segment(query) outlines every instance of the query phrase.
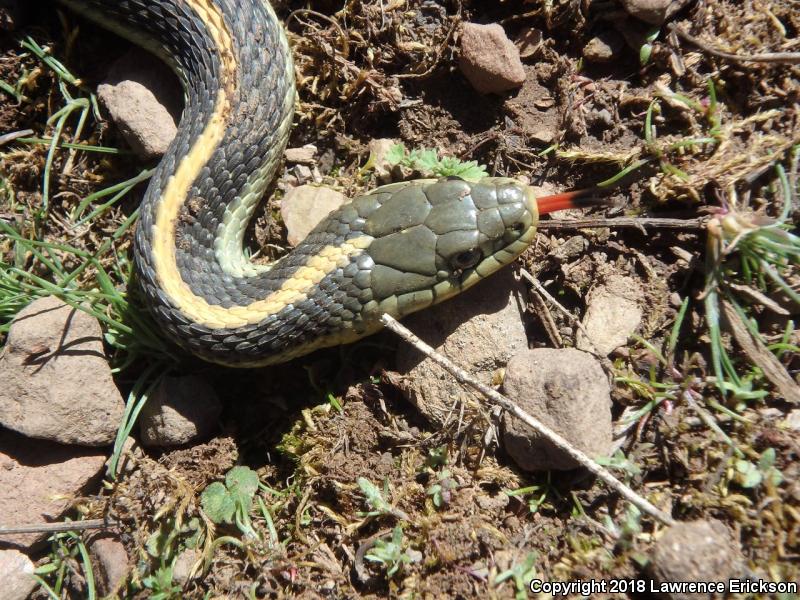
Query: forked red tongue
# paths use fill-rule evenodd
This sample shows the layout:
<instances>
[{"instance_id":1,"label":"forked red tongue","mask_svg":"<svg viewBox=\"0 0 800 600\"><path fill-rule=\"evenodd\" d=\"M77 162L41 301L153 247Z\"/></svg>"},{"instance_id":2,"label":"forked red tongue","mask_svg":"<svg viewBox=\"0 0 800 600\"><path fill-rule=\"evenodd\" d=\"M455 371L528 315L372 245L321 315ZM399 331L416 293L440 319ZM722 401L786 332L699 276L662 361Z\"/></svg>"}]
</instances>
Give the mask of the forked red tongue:
<instances>
[{"instance_id":1,"label":"forked red tongue","mask_svg":"<svg viewBox=\"0 0 800 600\"><path fill-rule=\"evenodd\" d=\"M611 203L609 199L597 196L599 190L591 188L589 189L577 190L546 196L536 198L539 215L543 215L557 211L567 209L582 208L591 206L606 205Z\"/></svg>"}]
</instances>

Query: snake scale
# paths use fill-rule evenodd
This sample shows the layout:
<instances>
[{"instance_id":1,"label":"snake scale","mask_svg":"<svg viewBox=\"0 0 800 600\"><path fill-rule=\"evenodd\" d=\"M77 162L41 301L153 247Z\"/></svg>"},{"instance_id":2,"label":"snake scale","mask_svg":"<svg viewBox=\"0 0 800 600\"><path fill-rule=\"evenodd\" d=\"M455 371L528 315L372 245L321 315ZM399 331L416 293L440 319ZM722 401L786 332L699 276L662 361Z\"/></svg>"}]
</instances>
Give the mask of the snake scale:
<instances>
[{"instance_id":1,"label":"snake scale","mask_svg":"<svg viewBox=\"0 0 800 600\"><path fill-rule=\"evenodd\" d=\"M533 240L538 219L537 202L530 187L506 178L488 178L474 184L455 177L397 183L377 188L331 213L293 251L268 266L251 263L243 252L243 234L256 206L276 172L287 143L295 99L294 75L290 49L280 23L267 0L61 0L66 6L161 57L176 71L184 88L185 106L176 137L158 166L144 195L134 245L138 278L154 318L166 334L196 356L221 364L244 367L281 363L323 347L352 342L381 328L380 317L384 312L398 318L454 296L514 260Z\"/></svg>"}]
</instances>

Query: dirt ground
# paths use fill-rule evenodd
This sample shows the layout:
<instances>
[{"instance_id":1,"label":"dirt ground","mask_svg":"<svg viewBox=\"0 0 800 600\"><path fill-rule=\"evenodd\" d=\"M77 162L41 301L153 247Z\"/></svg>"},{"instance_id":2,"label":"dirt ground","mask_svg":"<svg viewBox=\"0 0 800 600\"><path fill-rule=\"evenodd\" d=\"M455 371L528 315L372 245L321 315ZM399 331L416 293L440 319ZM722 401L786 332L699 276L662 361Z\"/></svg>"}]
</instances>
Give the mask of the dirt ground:
<instances>
[{"instance_id":1,"label":"dirt ground","mask_svg":"<svg viewBox=\"0 0 800 600\"><path fill-rule=\"evenodd\" d=\"M609 267L635 278L646 299L639 335L612 353L605 366L613 384L614 418L638 414L621 447L625 460L614 472L676 520L719 519L739 542L747 571L780 582L800 579L800 494L797 431L781 424L794 407L727 332L721 340L746 382L764 395L746 399L723 396L713 382L712 340L704 310L713 235L695 220L735 209L743 216L778 217L776 164L782 164L796 190L791 154L799 143L800 65L729 60L708 49L741 55L800 51L800 4L783 0L700 0L690 3L659 30L633 20L614 1L324 0L312 3L287 0L275 6L289 32L298 74L299 99L290 147L314 143L324 182L353 195L376 184L364 171L370 139L386 137L485 165L491 174L517 176L561 189L590 187L636 164L612 192L614 207L592 210L590 217L660 217L686 220L685 228L546 228L519 264L560 292L558 301L579 318L585 310L585 295ZM526 597L526 580L644 578L652 547L665 528L650 517L633 515L616 494L583 473L526 474L494 443L483 445L489 411L466 411L464 427L436 430L403 396L391 377L398 340L386 332L358 346L324 351L276 369L232 371L184 359L179 371L204 373L225 401L221 433L206 443L176 450L137 452L136 468L77 502L84 517L110 516L117 522L132 565L121 597L156 597L143 582L204 535L198 575L160 598ZM0 134L31 128L39 135L53 135L47 121L61 102L54 76L18 44L29 35L93 89L113 61L130 49L126 42L52 7L45 19L30 18L17 32L0 36L0 79L9 83L28 76L23 102L6 96L0 104ZM458 29L463 22L498 23L523 47L525 85L502 96L477 94L458 70ZM19 226L51 242L69 238L63 217L87 194L138 173L143 166L131 156L80 152L66 175L64 152L56 157L51 195L53 222ZM199 493L238 464L257 471L267 512L254 508L253 525L266 542L246 541L235 525L214 526L200 511ZM27 216L39 204L47 146L3 146L2 178ZM741 302L769 343L783 341L791 349L779 355L786 372L797 381L797 305L769 285L762 291L787 309L778 315L752 300ZM530 347L553 347L553 325L565 347L574 345L575 325L549 305L550 325L532 297L527 321ZM139 186L90 232L71 242L93 252L137 205L144 187ZM379 539L389 540L396 525L402 525L405 562L396 573L365 557ZM254 221L251 243L285 244L275 196ZM773 466L782 476L752 485L743 479L734 447L755 464L774 451ZM607 31L621 41L617 56L609 63L592 63L583 56L588 40ZM113 125L89 120L82 141L122 148ZM85 598L85 580L78 560L63 583L63 597ZM356 481L363 476L376 485L391 508L375 511ZM684 299L689 299L676 345L666 361L660 360ZM147 364L142 358L117 378L126 393ZM431 490L447 468L448 492L440 503ZM0 216L9 211L8 192L0 193ZM124 236L114 251L127 254L131 238ZM797 290L797 272L789 269L784 278ZM709 403L700 413L687 396ZM645 135L645 121L651 121L657 135ZM38 565L54 559L45 549Z\"/></svg>"}]
</instances>

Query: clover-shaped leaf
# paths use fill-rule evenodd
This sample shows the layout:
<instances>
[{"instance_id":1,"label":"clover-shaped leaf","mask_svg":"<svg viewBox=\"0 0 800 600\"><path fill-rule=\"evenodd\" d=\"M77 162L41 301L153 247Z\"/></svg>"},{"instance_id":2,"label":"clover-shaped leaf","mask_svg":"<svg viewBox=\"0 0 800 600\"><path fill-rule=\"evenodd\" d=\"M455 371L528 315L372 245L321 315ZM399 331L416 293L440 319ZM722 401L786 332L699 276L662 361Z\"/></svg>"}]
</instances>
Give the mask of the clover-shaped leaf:
<instances>
[{"instance_id":1,"label":"clover-shaped leaf","mask_svg":"<svg viewBox=\"0 0 800 600\"><path fill-rule=\"evenodd\" d=\"M243 466L238 466L233 468L227 473L224 484L220 482L214 482L205 489L201 496L202 508L211 520L216 523L241 523L245 526L249 520L247 516L249 512L253 499L258 489L259 482L257 474L250 468Z\"/></svg>"},{"instance_id":2,"label":"clover-shaped leaf","mask_svg":"<svg viewBox=\"0 0 800 600\"><path fill-rule=\"evenodd\" d=\"M213 522L218 524L225 523L232 523L233 518L236 508L236 503L233 498L224 485L220 482L212 482L203 492L201 496L201 504L204 511Z\"/></svg>"},{"instance_id":3,"label":"clover-shaped leaf","mask_svg":"<svg viewBox=\"0 0 800 600\"><path fill-rule=\"evenodd\" d=\"M228 492L239 506L249 509L253 499L258 489L259 482L257 474L250 468L243 466L238 466L231 469L227 474L225 479Z\"/></svg>"}]
</instances>

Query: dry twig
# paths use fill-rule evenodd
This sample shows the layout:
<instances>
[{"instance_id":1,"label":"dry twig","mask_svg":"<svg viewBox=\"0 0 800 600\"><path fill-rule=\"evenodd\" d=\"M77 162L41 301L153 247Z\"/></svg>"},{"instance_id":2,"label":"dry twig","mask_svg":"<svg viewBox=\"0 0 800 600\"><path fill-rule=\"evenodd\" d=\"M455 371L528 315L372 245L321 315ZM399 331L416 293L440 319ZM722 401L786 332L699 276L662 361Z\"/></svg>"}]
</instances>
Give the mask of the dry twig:
<instances>
[{"instance_id":1,"label":"dry twig","mask_svg":"<svg viewBox=\"0 0 800 600\"><path fill-rule=\"evenodd\" d=\"M551 220L538 222L537 229L571 229L607 227L624 228L635 228L640 229L650 227L676 229L704 229L706 220L701 218L693 219L653 218L623 218L597 219Z\"/></svg>"},{"instance_id":2,"label":"dry twig","mask_svg":"<svg viewBox=\"0 0 800 600\"><path fill-rule=\"evenodd\" d=\"M674 32L682 39L696 46L708 54L734 62L741 65L745 63L797 64L800 64L800 53L796 52L785 52L763 53L748 55L735 54L722 51L712 47L705 42L689 34L675 24L670 24L669 29Z\"/></svg>"},{"instance_id":3,"label":"dry twig","mask_svg":"<svg viewBox=\"0 0 800 600\"><path fill-rule=\"evenodd\" d=\"M9 535L35 533L51 533L73 531L79 531L93 529L104 529L113 526L104 519L91 519L82 521L70 521L30 525L12 526L0 526L0 536Z\"/></svg>"},{"instance_id":4,"label":"dry twig","mask_svg":"<svg viewBox=\"0 0 800 600\"><path fill-rule=\"evenodd\" d=\"M380 318L384 325L449 372L460 383L475 389L494 404L503 408L547 439L577 462L642 511L666 525L671 525L675 523L671 516L663 512L623 483L581 451L573 447L568 441L537 419L521 409L511 400L490 387L480 382L454 363L425 343L387 313Z\"/></svg>"}]
</instances>

